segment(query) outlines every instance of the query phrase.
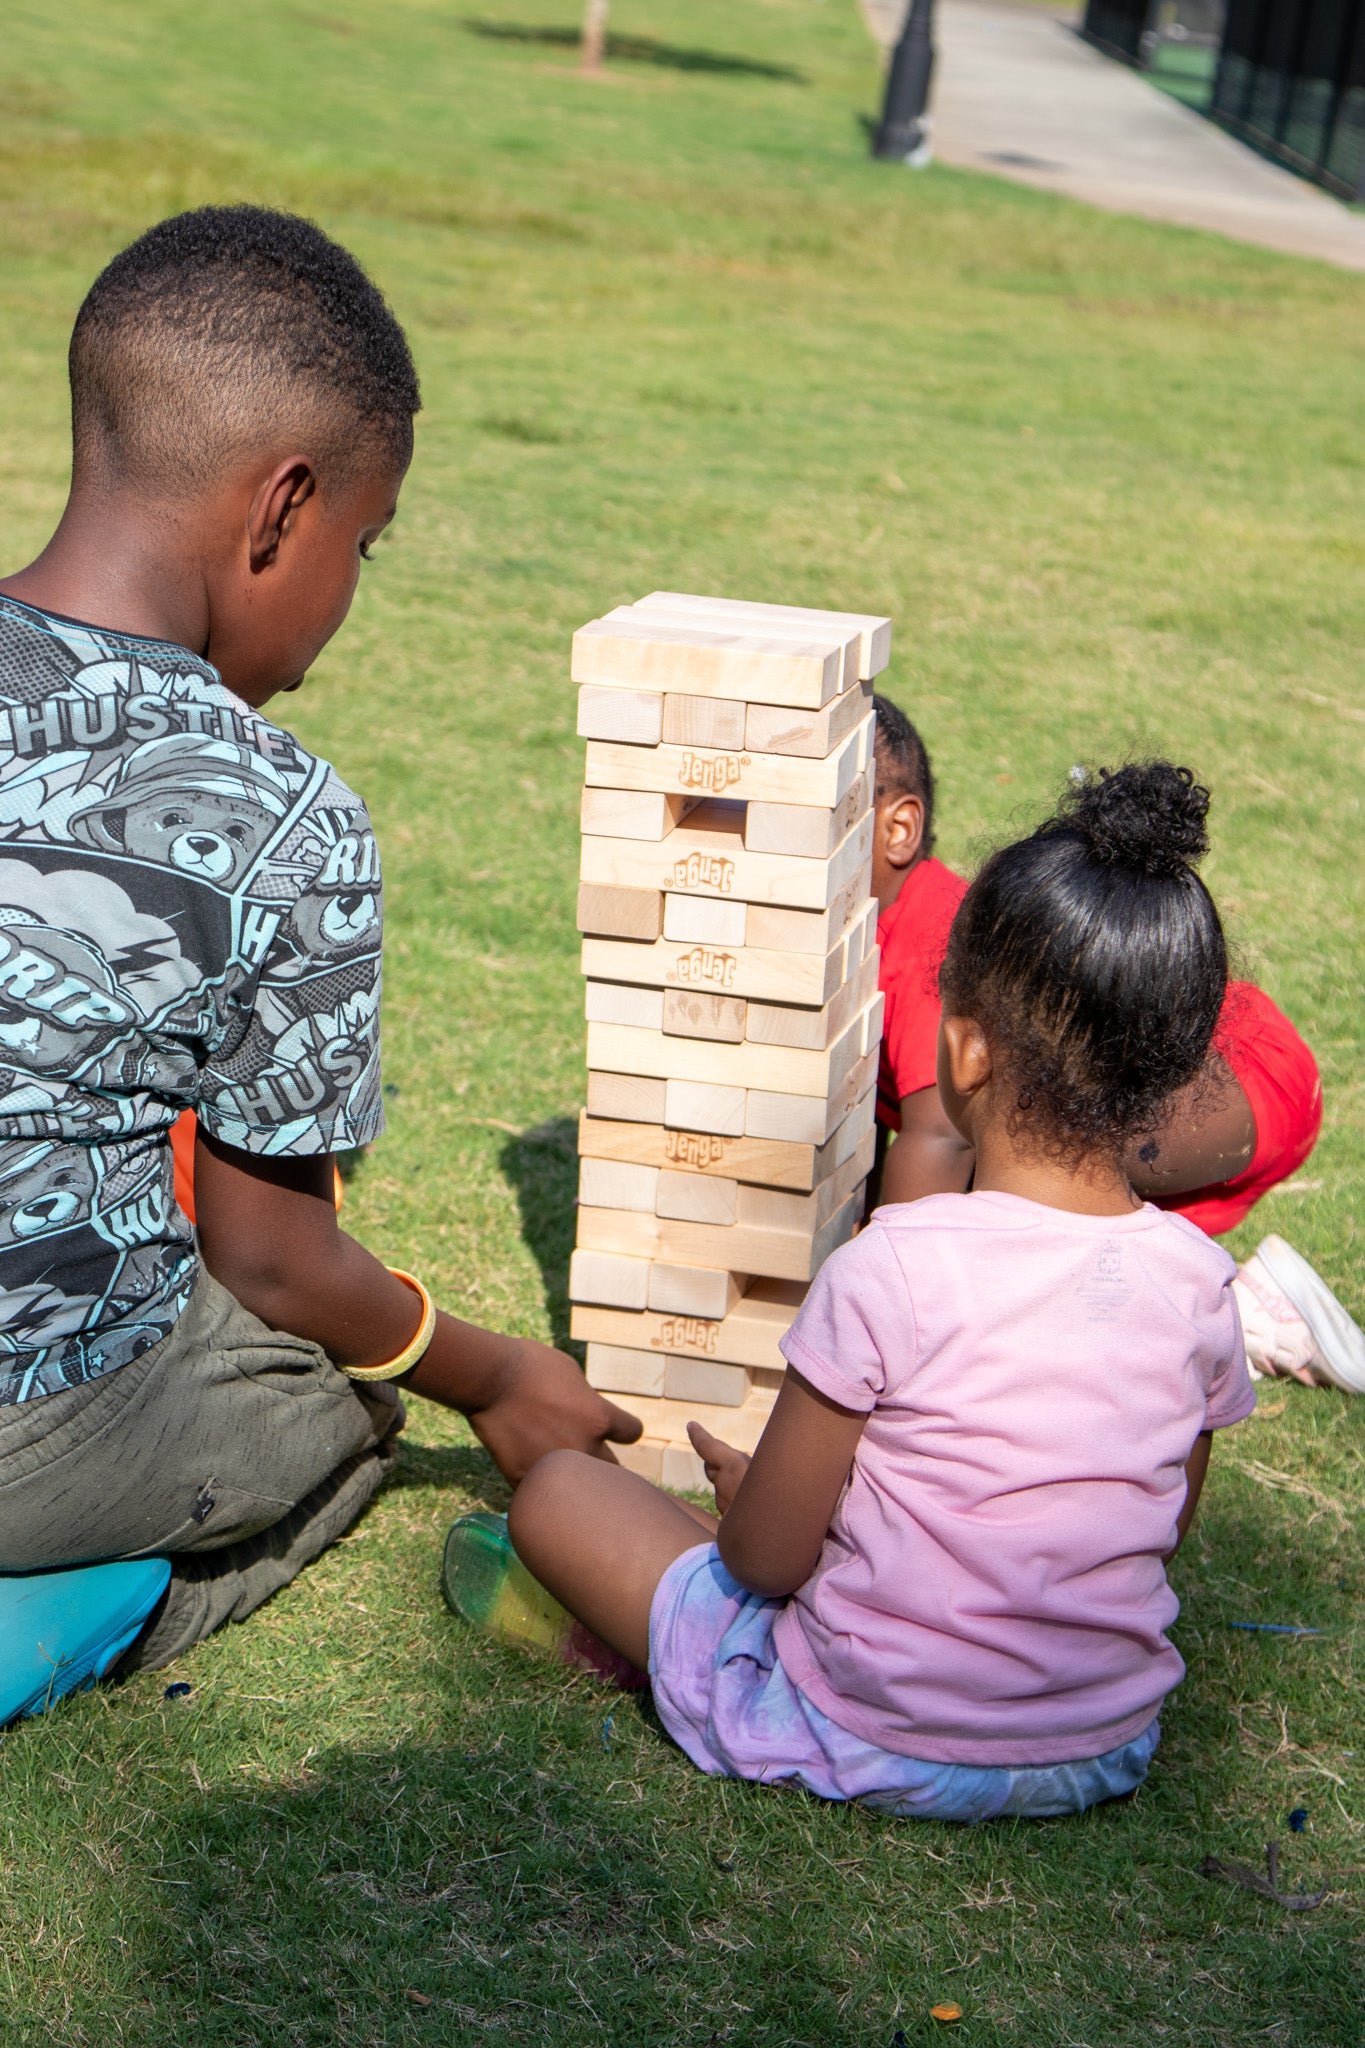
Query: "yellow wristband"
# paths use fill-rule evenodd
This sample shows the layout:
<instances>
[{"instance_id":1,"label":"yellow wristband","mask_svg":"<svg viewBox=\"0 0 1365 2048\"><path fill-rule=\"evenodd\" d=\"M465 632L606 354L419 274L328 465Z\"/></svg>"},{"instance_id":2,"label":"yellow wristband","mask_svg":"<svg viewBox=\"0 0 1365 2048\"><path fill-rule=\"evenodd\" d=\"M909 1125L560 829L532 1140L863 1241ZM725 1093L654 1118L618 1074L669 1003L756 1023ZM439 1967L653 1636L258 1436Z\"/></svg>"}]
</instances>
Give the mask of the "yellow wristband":
<instances>
[{"instance_id":1,"label":"yellow wristband","mask_svg":"<svg viewBox=\"0 0 1365 2048\"><path fill-rule=\"evenodd\" d=\"M415 1366L428 1349L435 1331L436 1308L427 1290L414 1276L400 1269L390 1268L390 1272L419 1296L423 1309L421 1322L413 1338L403 1351L390 1361L370 1366L344 1366L340 1369L353 1380L374 1382L397 1378Z\"/></svg>"}]
</instances>

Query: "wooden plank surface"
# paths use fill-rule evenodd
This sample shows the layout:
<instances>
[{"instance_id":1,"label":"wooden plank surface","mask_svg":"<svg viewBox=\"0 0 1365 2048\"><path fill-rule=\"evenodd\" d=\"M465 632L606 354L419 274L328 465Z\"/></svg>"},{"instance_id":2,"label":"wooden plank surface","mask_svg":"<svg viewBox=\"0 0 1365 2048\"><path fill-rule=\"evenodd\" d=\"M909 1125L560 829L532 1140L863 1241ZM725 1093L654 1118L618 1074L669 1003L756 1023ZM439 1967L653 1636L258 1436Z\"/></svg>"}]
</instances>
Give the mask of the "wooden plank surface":
<instances>
[{"instance_id":1,"label":"wooden plank surface","mask_svg":"<svg viewBox=\"0 0 1365 2048\"><path fill-rule=\"evenodd\" d=\"M852 1018L827 1048L816 1051L744 1041L738 1044L715 1040L685 1039L628 1025L590 1023L587 1028L587 1061L592 1070L651 1075L670 1081L689 1081L740 1089L763 1088L772 1093L811 1096L832 1092L869 1048L874 1009L881 999L877 996Z\"/></svg>"},{"instance_id":2,"label":"wooden plank surface","mask_svg":"<svg viewBox=\"0 0 1365 2048\"><path fill-rule=\"evenodd\" d=\"M591 979L616 980L655 986L703 990L796 1005L823 1006L843 983L846 948L838 942L823 955L800 955L721 943L664 938L652 944L635 944L586 935L581 950L581 971ZM715 899L674 899L708 908L732 908Z\"/></svg>"},{"instance_id":3,"label":"wooden plank surface","mask_svg":"<svg viewBox=\"0 0 1365 2048\"><path fill-rule=\"evenodd\" d=\"M745 1004L745 1035L752 1043L818 1050L829 1046L877 993L879 958L875 948L828 1002L820 1008L771 1004L751 1000ZM635 1023L652 1029L652 1016L645 1015L645 1004L631 1005L640 1014L601 1016L600 1021ZM665 991L662 1028L667 1029L669 991ZM611 984L593 983L588 986L605 990ZM642 992L630 990L632 998Z\"/></svg>"},{"instance_id":4,"label":"wooden plank surface","mask_svg":"<svg viewBox=\"0 0 1365 2048\"><path fill-rule=\"evenodd\" d=\"M802 1281L811 1279L827 1255L851 1236L861 1213L861 1195L854 1195L816 1231L774 1230L700 1224L648 1216L633 1211L579 1208L578 1217L580 1248L706 1270L718 1270Z\"/></svg>"},{"instance_id":5,"label":"wooden plank surface","mask_svg":"<svg viewBox=\"0 0 1365 2048\"><path fill-rule=\"evenodd\" d=\"M858 896L865 894L869 879L874 817L867 811L827 858L817 859L747 852L741 827L698 827L690 819L657 841L584 835L581 842L580 873L583 884L635 889L655 887L671 895L698 895L758 905L824 911L861 878ZM752 941L753 925L749 923L745 934Z\"/></svg>"},{"instance_id":6,"label":"wooden plank surface","mask_svg":"<svg viewBox=\"0 0 1365 2048\"><path fill-rule=\"evenodd\" d=\"M664 735L664 697L656 692L637 692L586 685L578 691L577 736L590 740L608 741L653 747L658 745ZM743 728L741 719L738 739L724 744L743 745Z\"/></svg>"},{"instance_id":7,"label":"wooden plank surface","mask_svg":"<svg viewBox=\"0 0 1365 2048\"><path fill-rule=\"evenodd\" d=\"M749 633L691 627L665 618L652 621L632 610L591 622L573 635L570 673L574 683L626 688L632 691L699 695L817 710L840 692L844 667L843 641L829 635L800 642L780 637L766 640Z\"/></svg>"},{"instance_id":8,"label":"wooden plank surface","mask_svg":"<svg viewBox=\"0 0 1365 2048\"><path fill-rule=\"evenodd\" d=\"M580 884L577 901L577 926L579 931L612 938L653 941L663 933L663 900L661 891L647 888L603 885L585 882Z\"/></svg>"},{"instance_id":9,"label":"wooden plank surface","mask_svg":"<svg viewBox=\"0 0 1365 2048\"><path fill-rule=\"evenodd\" d=\"M675 793L613 790L598 786L585 786L582 792L580 812L580 829L583 834L634 840L660 841L665 839L702 800Z\"/></svg>"},{"instance_id":10,"label":"wooden plank surface","mask_svg":"<svg viewBox=\"0 0 1365 2048\"><path fill-rule=\"evenodd\" d=\"M629 745L610 741L588 740L585 762L585 780L589 785L661 791L834 808L845 796L873 758L875 720L870 715L823 759L671 745Z\"/></svg>"},{"instance_id":11,"label":"wooden plank surface","mask_svg":"<svg viewBox=\"0 0 1365 2048\"><path fill-rule=\"evenodd\" d=\"M786 1364L778 1345L794 1317L805 1290L801 1283L758 1279L725 1317L718 1319L634 1311L584 1304L571 1309L571 1336L577 1341L615 1344L628 1349L705 1357L758 1369L781 1371Z\"/></svg>"},{"instance_id":12,"label":"wooden plank surface","mask_svg":"<svg viewBox=\"0 0 1365 2048\"><path fill-rule=\"evenodd\" d=\"M671 612L683 609L772 623L786 622L817 630L858 633L860 645L859 673L864 679L876 676L889 662L893 621L885 616L772 604L658 590L637 601L635 609L643 611L661 610Z\"/></svg>"},{"instance_id":13,"label":"wooden plank surface","mask_svg":"<svg viewBox=\"0 0 1365 2048\"><path fill-rule=\"evenodd\" d=\"M815 1188L849 1158L874 1124L874 1096L864 1093L828 1140L820 1146L689 1131L667 1127L664 1123L620 1120L583 1113L579 1118L578 1147L580 1155L628 1161L675 1173L693 1173L805 1192Z\"/></svg>"},{"instance_id":14,"label":"wooden plank surface","mask_svg":"<svg viewBox=\"0 0 1365 2048\"><path fill-rule=\"evenodd\" d=\"M839 804L833 807L769 803L751 799L747 804L743 830L746 850L808 858L826 858L872 805L875 777L872 767L862 771Z\"/></svg>"},{"instance_id":15,"label":"wooden plank surface","mask_svg":"<svg viewBox=\"0 0 1365 2048\"><path fill-rule=\"evenodd\" d=\"M872 685L861 684L818 710L800 710L785 706L750 704L745 720L744 748L751 754L788 756L824 761L844 738L864 722L872 707Z\"/></svg>"}]
</instances>

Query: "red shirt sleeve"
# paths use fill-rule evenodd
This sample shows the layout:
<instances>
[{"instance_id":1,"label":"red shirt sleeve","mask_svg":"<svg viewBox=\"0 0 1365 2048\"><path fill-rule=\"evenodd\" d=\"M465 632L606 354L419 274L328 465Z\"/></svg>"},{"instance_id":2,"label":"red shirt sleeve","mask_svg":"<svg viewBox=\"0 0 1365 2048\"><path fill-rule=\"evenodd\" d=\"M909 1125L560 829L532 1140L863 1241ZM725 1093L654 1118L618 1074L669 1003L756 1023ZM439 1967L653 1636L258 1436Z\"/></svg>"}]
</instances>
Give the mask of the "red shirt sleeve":
<instances>
[{"instance_id":1,"label":"red shirt sleeve","mask_svg":"<svg viewBox=\"0 0 1365 2048\"><path fill-rule=\"evenodd\" d=\"M886 998L878 1082L878 1120L894 1131L900 1129L900 1100L934 1084L936 1079L938 1027L941 1007L937 982L953 919L969 884L936 859L929 858L910 870L894 903L882 915L877 929L880 952L879 984Z\"/></svg>"}]
</instances>

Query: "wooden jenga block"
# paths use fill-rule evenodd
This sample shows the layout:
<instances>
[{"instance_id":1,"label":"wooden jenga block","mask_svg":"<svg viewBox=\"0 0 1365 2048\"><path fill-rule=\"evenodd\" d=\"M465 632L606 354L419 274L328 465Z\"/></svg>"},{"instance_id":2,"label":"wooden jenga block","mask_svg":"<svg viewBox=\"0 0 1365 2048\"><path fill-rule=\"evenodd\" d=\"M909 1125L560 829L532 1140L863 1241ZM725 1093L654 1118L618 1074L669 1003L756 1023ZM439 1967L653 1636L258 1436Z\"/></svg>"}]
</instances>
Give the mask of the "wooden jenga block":
<instances>
[{"instance_id":1,"label":"wooden jenga block","mask_svg":"<svg viewBox=\"0 0 1365 2048\"><path fill-rule=\"evenodd\" d=\"M662 1122L676 1129L736 1137L743 1135L747 1106L747 1096L744 1088L670 1078L663 1084L665 1089Z\"/></svg>"},{"instance_id":2,"label":"wooden jenga block","mask_svg":"<svg viewBox=\"0 0 1365 2048\"><path fill-rule=\"evenodd\" d=\"M632 1163L584 1157L580 1162L578 1198L581 1207L630 1210L650 1214L655 1212L660 1169Z\"/></svg>"},{"instance_id":3,"label":"wooden jenga block","mask_svg":"<svg viewBox=\"0 0 1365 2048\"><path fill-rule=\"evenodd\" d=\"M578 1214L580 1244L587 1249L606 1251L663 1263L809 1281L828 1254L851 1235L861 1215L861 1190L815 1231L754 1229L674 1221L627 1210L580 1208Z\"/></svg>"},{"instance_id":4,"label":"wooden jenga block","mask_svg":"<svg viewBox=\"0 0 1365 2048\"><path fill-rule=\"evenodd\" d=\"M760 619L747 615L727 614L714 607L673 606L666 601L625 607L607 616L641 616L690 629L724 633L743 640L757 640L764 644L779 643L804 647L812 637L812 626L797 619ZM849 625L836 630L825 624L815 631L814 637L822 640L827 633L842 645L843 653L840 674L840 690L850 688L860 680L860 635Z\"/></svg>"},{"instance_id":5,"label":"wooden jenga block","mask_svg":"<svg viewBox=\"0 0 1365 2048\"><path fill-rule=\"evenodd\" d=\"M817 710L840 692L844 670L844 642L827 634L803 641L700 629L623 609L579 629L573 639L571 674L573 681L632 690L710 696Z\"/></svg>"},{"instance_id":6,"label":"wooden jenga block","mask_svg":"<svg viewBox=\"0 0 1365 2048\"><path fill-rule=\"evenodd\" d=\"M876 935L880 911L877 899L870 897L855 911L844 936L844 974L847 979L870 957L875 957L877 950Z\"/></svg>"},{"instance_id":7,"label":"wooden jenga block","mask_svg":"<svg viewBox=\"0 0 1365 2048\"><path fill-rule=\"evenodd\" d=\"M664 1028L668 992L661 989L636 986L619 982L588 980L585 984L585 1016L587 1021L633 1025L639 1028Z\"/></svg>"},{"instance_id":8,"label":"wooden jenga block","mask_svg":"<svg viewBox=\"0 0 1365 2048\"><path fill-rule=\"evenodd\" d=\"M746 920L746 943L761 951L786 951L795 953L826 954L844 934L852 916L867 894L870 878L870 859L824 911L784 908L767 904L749 904Z\"/></svg>"},{"instance_id":9,"label":"wooden jenga block","mask_svg":"<svg viewBox=\"0 0 1365 2048\"><path fill-rule=\"evenodd\" d=\"M664 744L686 747L700 747L731 751L743 749L746 706L742 701L683 695L668 695L663 698L662 739Z\"/></svg>"},{"instance_id":10,"label":"wooden jenga block","mask_svg":"<svg viewBox=\"0 0 1365 2048\"><path fill-rule=\"evenodd\" d=\"M692 1419L741 1450L752 1454L771 1414L777 1389L755 1385L740 1408L725 1408L706 1403L683 1403L645 1396L631 1397L619 1403L644 1422L644 1442L670 1449L691 1449L685 1428Z\"/></svg>"},{"instance_id":11,"label":"wooden jenga block","mask_svg":"<svg viewBox=\"0 0 1365 2048\"><path fill-rule=\"evenodd\" d=\"M679 1356L664 1360L661 1391L666 1399L687 1402L699 1402L728 1407L739 1407L749 1396L751 1389L750 1376L742 1366ZM642 1387L630 1391L655 1393L654 1387Z\"/></svg>"},{"instance_id":12,"label":"wooden jenga block","mask_svg":"<svg viewBox=\"0 0 1365 2048\"><path fill-rule=\"evenodd\" d=\"M728 901L717 898L670 894L665 896L663 918L663 936L671 942L706 944L732 949L745 945L747 904L741 901Z\"/></svg>"},{"instance_id":13,"label":"wooden jenga block","mask_svg":"<svg viewBox=\"0 0 1365 2048\"><path fill-rule=\"evenodd\" d=\"M678 1220L727 1225L736 1221L739 1186L734 1179L646 1168L634 1168L641 1172L658 1171L654 1208L657 1215ZM802 1200L801 1196L791 1196L791 1200ZM635 1204L621 1204L630 1208Z\"/></svg>"},{"instance_id":14,"label":"wooden jenga block","mask_svg":"<svg viewBox=\"0 0 1365 2048\"><path fill-rule=\"evenodd\" d=\"M751 853L744 849L742 828L737 824L699 825L696 817L677 827L664 839L655 841L585 836L581 843L580 873L584 883L622 887L652 884L667 892L742 900L752 905L780 905L823 911L856 881L861 897L869 874L874 819L868 811L825 860Z\"/></svg>"},{"instance_id":15,"label":"wooden jenga block","mask_svg":"<svg viewBox=\"0 0 1365 2048\"><path fill-rule=\"evenodd\" d=\"M576 1304L571 1311L571 1336L577 1341L613 1344L632 1350L710 1359L780 1376L786 1365L779 1344L795 1316L806 1290L801 1283L757 1278L725 1317L717 1319L685 1314L664 1314L650 1310L639 1312L589 1304Z\"/></svg>"},{"instance_id":16,"label":"wooden jenga block","mask_svg":"<svg viewBox=\"0 0 1365 2048\"><path fill-rule=\"evenodd\" d=\"M599 1304L622 1310L644 1310L648 1302L649 1262L626 1256L599 1253L580 1248L571 1253L569 1283L570 1300Z\"/></svg>"},{"instance_id":17,"label":"wooden jenga block","mask_svg":"<svg viewBox=\"0 0 1365 2048\"><path fill-rule=\"evenodd\" d=\"M650 747L591 741L586 748L585 781L592 786L654 790L784 804L835 807L874 758L875 720L869 713L848 737L823 758L735 750L727 751L669 745Z\"/></svg>"},{"instance_id":18,"label":"wooden jenga block","mask_svg":"<svg viewBox=\"0 0 1365 2048\"><path fill-rule=\"evenodd\" d=\"M671 1083L698 1082L742 1090L762 1085L768 1092L810 1096L834 1090L869 1047L873 1014L881 1016L876 997L827 1048L817 1051L761 1044L671 1037L667 1034L623 1025L590 1023L587 1030L589 1067L598 1070L652 1074Z\"/></svg>"},{"instance_id":19,"label":"wooden jenga block","mask_svg":"<svg viewBox=\"0 0 1365 2048\"><path fill-rule=\"evenodd\" d=\"M614 1446L613 1451L620 1465L657 1485L662 1484L662 1470L665 1447L662 1443L641 1438L632 1444Z\"/></svg>"},{"instance_id":20,"label":"wooden jenga block","mask_svg":"<svg viewBox=\"0 0 1365 2048\"><path fill-rule=\"evenodd\" d=\"M741 1042L746 1035L747 1005L745 999L710 992L676 988L662 991L662 1030L669 1035L735 1042Z\"/></svg>"},{"instance_id":21,"label":"wooden jenga block","mask_svg":"<svg viewBox=\"0 0 1365 2048\"><path fill-rule=\"evenodd\" d=\"M831 809L827 807L752 801L747 805L744 826L744 843L747 851L820 860L829 856L871 807L874 778L871 768L863 771L841 802Z\"/></svg>"},{"instance_id":22,"label":"wooden jenga block","mask_svg":"<svg viewBox=\"0 0 1365 2048\"><path fill-rule=\"evenodd\" d=\"M702 800L675 793L621 790L585 786L582 794L580 823L582 834L627 840L658 842L664 840Z\"/></svg>"},{"instance_id":23,"label":"wooden jenga block","mask_svg":"<svg viewBox=\"0 0 1365 2048\"><path fill-rule=\"evenodd\" d=\"M748 1276L728 1270L657 1260L650 1263L647 1304L650 1311L671 1315L692 1316L712 1320L723 1320L731 1314L744 1292Z\"/></svg>"},{"instance_id":24,"label":"wooden jenga block","mask_svg":"<svg viewBox=\"0 0 1365 2048\"><path fill-rule=\"evenodd\" d=\"M832 1093L822 1096L803 1096L750 1089L746 1094L745 1136L823 1145L875 1081L878 1052L874 1049L864 1056Z\"/></svg>"},{"instance_id":25,"label":"wooden jenga block","mask_svg":"<svg viewBox=\"0 0 1365 2048\"><path fill-rule=\"evenodd\" d=\"M890 658L892 622L888 617L850 613L663 591L651 593L636 603L636 611L697 612L776 625L785 621L804 629L821 628L838 633L856 633L859 640L859 676L869 680L884 669Z\"/></svg>"},{"instance_id":26,"label":"wooden jenga block","mask_svg":"<svg viewBox=\"0 0 1365 2048\"><path fill-rule=\"evenodd\" d=\"M829 1001L848 978L849 941L858 933L846 929L824 953L808 954L752 948L739 943L691 942L668 937L650 946L585 937L581 955L582 972L590 978L725 993L739 997L817 1008ZM720 899L674 898L680 906L675 922L690 922L695 910L706 916L718 911L747 910L747 905L725 905Z\"/></svg>"},{"instance_id":27,"label":"wooden jenga block","mask_svg":"<svg viewBox=\"0 0 1365 2048\"><path fill-rule=\"evenodd\" d=\"M591 1116L654 1124L663 1123L666 1106L666 1084L655 1078L621 1074L589 1072L587 1083L587 1110Z\"/></svg>"},{"instance_id":28,"label":"wooden jenga block","mask_svg":"<svg viewBox=\"0 0 1365 2048\"><path fill-rule=\"evenodd\" d=\"M610 1344L588 1342L586 1357L586 1375L589 1385L602 1392L662 1396L665 1390L666 1360L664 1354L625 1348Z\"/></svg>"},{"instance_id":29,"label":"wooden jenga block","mask_svg":"<svg viewBox=\"0 0 1365 2048\"><path fill-rule=\"evenodd\" d=\"M745 1036L753 1043L822 1051L838 1037L852 1019L870 1003L877 992L877 960L875 955L864 962L823 1007L817 1009L749 1001L745 1007ZM664 993L664 1026L667 1030L668 992ZM603 1017L599 1021L628 1022L627 1017ZM590 984L599 988L607 984Z\"/></svg>"},{"instance_id":30,"label":"wooden jenga block","mask_svg":"<svg viewBox=\"0 0 1365 2048\"><path fill-rule=\"evenodd\" d=\"M875 1159L875 1132L870 1128L853 1154L810 1193L799 1193L746 1184L738 1186L733 1220L754 1228L817 1231L849 1199L858 1195ZM660 1183L672 1177L661 1172Z\"/></svg>"},{"instance_id":31,"label":"wooden jenga block","mask_svg":"<svg viewBox=\"0 0 1365 2048\"><path fill-rule=\"evenodd\" d=\"M842 1164L872 1126L873 1100L868 1096L854 1108L824 1146L792 1144L671 1128L645 1122L615 1121L583 1113L579 1121L578 1146L580 1155L626 1160L677 1173L689 1173L808 1192Z\"/></svg>"},{"instance_id":32,"label":"wooden jenga block","mask_svg":"<svg viewBox=\"0 0 1365 2048\"><path fill-rule=\"evenodd\" d=\"M822 760L831 754L841 741L864 721L871 710L872 685L862 683L819 709L796 710L785 706L751 703L746 717L744 746L750 754L787 755Z\"/></svg>"},{"instance_id":33,"label":"wooden jenga block","mask_svg":"<svg viewBox=\"0 0 1365 2048\"><path fill-rule=\"evenodd\" d=\"M600 688L589 685L579 689L577 732L584 739L653 747L660 743L663 732L664 699L659 693Z\"/></svg>"},{"instance_id":34,"label":"wooden jenga block","mask_svg":"<svg viewBox=\"0 0 1365 2048\"><path fill-rule=\"evenodd\" d=\"M577 921L579 931L613 938L652 941L660 938L663 928L663 902L660 890L633 886L603 886L583 881L578 890Z\"/></svg>"},{"instance_id":35,"label":"wooden jenga block","mask_svg":"<svg viewBox=\"0 0 1365 2048\"><path fill-rule=\"evenodd\" d=\"M677 1493L705 1493L708 1489L703 1461L690 1444L669 1444L663 1445L660 1484L667 1490Z\"/></svg>"}]
</instances>

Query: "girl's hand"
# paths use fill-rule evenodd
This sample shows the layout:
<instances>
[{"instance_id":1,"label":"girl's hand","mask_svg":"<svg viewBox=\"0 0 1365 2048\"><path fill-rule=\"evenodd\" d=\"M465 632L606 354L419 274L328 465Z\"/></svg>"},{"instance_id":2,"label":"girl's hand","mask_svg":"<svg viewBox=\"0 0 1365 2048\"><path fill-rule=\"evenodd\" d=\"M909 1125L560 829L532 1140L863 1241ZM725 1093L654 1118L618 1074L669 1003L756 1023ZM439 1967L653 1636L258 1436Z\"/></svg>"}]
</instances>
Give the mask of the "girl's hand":
<instances>
[{"instance_id":1,"label":"girl's hand","mask_svg":"<svg viewBox=\"0 0 1365 2048\"><path fill-rule=\"evenodd\" d=\"M694 1420L687 1424L688 1434L694 1448L703 1461L707 1481L713 1487L718 1512L722 1517L729 1508L750 1461L749 1456L727 1444Z\"/></svg>"}]
</instances>

